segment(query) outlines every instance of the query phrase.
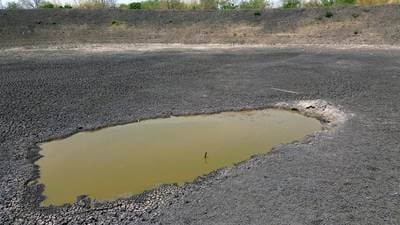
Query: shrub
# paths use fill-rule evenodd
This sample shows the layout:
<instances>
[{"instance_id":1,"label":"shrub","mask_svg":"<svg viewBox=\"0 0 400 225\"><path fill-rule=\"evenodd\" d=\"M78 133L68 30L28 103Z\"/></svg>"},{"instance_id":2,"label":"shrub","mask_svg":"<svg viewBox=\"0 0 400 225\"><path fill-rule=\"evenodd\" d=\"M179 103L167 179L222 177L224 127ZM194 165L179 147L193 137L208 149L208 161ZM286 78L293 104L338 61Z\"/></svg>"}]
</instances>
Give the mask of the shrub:
<instances>
[{"instance_id":1,"label":"shrub","mask_svg":"<svg viewBox=\"0 0 400 225\"><path fill-rule=\"evenodd\" d=\"M72 5L66 4L64 6L65 9L72 9L74 7L70 6Z\"/></svg>"},{"instance_id":2,"label":"shrub","mask_svg":"<svg viewBox=\"0 0 400 225\"><path fill-rule=\"evenodd\" d=\"M237 9L238 6L234 4L234 2L230 0L222 0L217 4L219 4L219 8L223 10L232 10Z\"/></svg>"},{"instance_id":3,"label":"shrub","mask_svg":"<svg viewBox=\"0 0 400 225\"><path fill-rule=\"evenodd\" d=\"M142 3L140 2L133 2L129 4L128 3L128 8L131 9L142 9Z\"/></svg>"},{"instance_id":4,"label":"shrub","mask_svg":"<svg viewBox=\"0 0 400 225\"><path fill-rule=\"evenodd\" d=\"M241 10L242 9L262 9L266 8L267 5L265 0L248 0L250 1L245 1L241 2L239 6Z\"/></svg>"},{"instance_id":5,"label":"shrub","mask_svg":"<svg viewBox=\"0 0 400 225\"><path fill-rule=\"evenodd\" d=\"M56 8L55 7L55 5L49 2L42 2L39 4L39 8L50 9Z\"/></svg>"},{"instance_id":6,"label":"shrub","mask_svg":"<svg viewBox=\"0 0 400 225\"><path fill-rule=\"evenodd\" d=\"M166 1L167 7L167 9L176 9L181 10L186 8L185 3L184 3L179 0L168 0Z\"/></svg>"},{"instance_id":7,"label":"shrub","mask_svg":"<svg viewBox=\"0 0 400 225\"><path fill-rule=\"evenodd\" d=\"M105 1L99 0L83 0L78 2L78 8L89 9L98 9L105 8L106 6L104 2Z\"/></svg>"},{"instance_id":8,"label":"shrub","mask_svg":"<svg viewBox=\"0 0 400 225\"><path fill-rule=\"evenodd\" d=\"M357 2L354 0L336 0L335 3L335 5L353 5Z\"/></svg>"},{"instance_id":9,"label":"shrub","mask_svg":"<svg viewBox=\"0 0 400 225\"><path fill-rule=\"evenodd\" d=\"M324 0L318 1L320 0L310 0L312 1L303 2L302 5L304 7L319 7L323 6L323 5L322 1Z\"/></svg>"},{"instance_id":10,"label":"shrub","mask_svg":"<svg viewBox=\"0 0 400 225\"><path fill-rule=\"evenodd\" d=\"M335 4L335 0L321 0L321 2L322 6L327 7L333 6Z\"/></svg>"},{"instance_id":11,"label":"shrub","mask_svg":"<svg viewBox=\"0 0 400 225\"><path fill-rule=\"evenodd\" d=\"M141 2L141 8L144 9L149 9L147 10L156 9L160 9L160 1L158 0L146 0L148 1Z\"/></svg>"},{"instance_id":12,"label":"shrub","mask_svg":"<svg viewBox=\"0 0 400 225\"><path fill-rule=\"evenodd\" d=\"M316 7L320 6L325 7L329 7L341 5L353 5L355 4L355 0L322 0L318 1L311 1L303 4L304 7Z\"/></svg>"},{"instance_id":13,"label":"shrub","mask_svg":"<svg viewBox=\"0 0 400 225\"><path fill-rule=\"evenodd\" d=\"M8 2L7 5L7 7L5 8L10 9L18 9L23 8L16 2Z\"/></svg>"},{"instance_id":14,"label":"shrub","mask_svg":"<svg viewBox=\"0 0 400 225\"><path fill-rule=\"evenodd\" d=\"M300 0L284 0L283 4L283 8L297 8L301 6L301 4Z\"/></svg>"},{"instance_id":15,"label":"shrub","mask_svg":"<svg viewBox=\"0 0 400 225\"><path fill-rule=\"evenodd\" d=\"M216 10L218 8L218 4L217 0L200 0L200 7L201 9L212 10Z\"/></svg>"}]
</instances>

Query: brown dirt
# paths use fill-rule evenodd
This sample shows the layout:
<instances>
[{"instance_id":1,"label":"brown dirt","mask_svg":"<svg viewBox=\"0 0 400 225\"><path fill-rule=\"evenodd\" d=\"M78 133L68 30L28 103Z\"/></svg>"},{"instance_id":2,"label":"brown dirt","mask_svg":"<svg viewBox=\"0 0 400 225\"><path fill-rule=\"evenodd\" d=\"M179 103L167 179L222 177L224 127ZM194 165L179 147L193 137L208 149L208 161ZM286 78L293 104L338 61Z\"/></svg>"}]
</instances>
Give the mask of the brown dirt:
<instances>
[{"instance_id":1,"label":"brown dirt","mask_svg":"<svg viewBox=\"0 0 400 225\"><path fill-rule=\"evenodd\" d=\"M270 45L281 44L339 44L396 45L400 43L400 5L389 5L385 6L363 7L341 7L329 9L319 8L295 9L286 10L278 9L262 11L259 16L253 11L154 11L118 10L27 10L0 11L0 48L58 45L65 44L124 43L173 43L196 44L266 44ZM333 12L333 16L329 18L325 16L327 11Z\"/></svg>"}]
</instances>

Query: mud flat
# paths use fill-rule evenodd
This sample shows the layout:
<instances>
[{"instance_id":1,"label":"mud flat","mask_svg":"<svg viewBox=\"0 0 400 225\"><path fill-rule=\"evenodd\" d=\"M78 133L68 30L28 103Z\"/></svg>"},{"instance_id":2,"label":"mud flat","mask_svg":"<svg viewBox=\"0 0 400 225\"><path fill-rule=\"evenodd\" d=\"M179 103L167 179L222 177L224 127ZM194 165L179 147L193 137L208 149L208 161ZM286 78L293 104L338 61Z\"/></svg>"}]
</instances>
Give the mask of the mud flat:
<instances>
[{"instance_id":1,"label":"mud flat","mask_svg":"<svg viewBox=\"0 0 400 225\"><path fill-rule=\"evenodd\" d=\"M12 52L0 52L0 116L0 224L81 224L85 223L122 224L228 224L261 223L268 221L273 224L398 224L400 220L398 211L399 195L399 121L400 51L396 49L373 49L365 48L341 49L298 47L274 48L261 47L246 49L171 49L144 51L82 51L64 49ZM75 203L54 207L39 207L44 197L44 187L37 180L40 172L34 162L40 158L38 144L48 140L67 137L75 133L151 118L168 117L176 115L212 113L235 110L269 108L289 109L323 121L322 131L293 143L277 146L267 154L259 154L230 168L222 168L181 186L165 185L132 197L102 203L81 195Z\"/></svg>"}]
</instances>

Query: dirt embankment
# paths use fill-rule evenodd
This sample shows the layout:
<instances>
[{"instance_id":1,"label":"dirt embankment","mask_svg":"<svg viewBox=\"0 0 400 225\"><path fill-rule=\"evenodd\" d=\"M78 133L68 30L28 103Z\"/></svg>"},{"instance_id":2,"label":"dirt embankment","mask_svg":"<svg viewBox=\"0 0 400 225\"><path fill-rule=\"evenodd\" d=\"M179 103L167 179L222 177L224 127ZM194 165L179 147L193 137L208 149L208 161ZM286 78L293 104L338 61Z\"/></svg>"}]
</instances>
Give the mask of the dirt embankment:
<instances>
[{"instance_id":1,"label":"dirt embankment","mask_svg":"<svg viewBox=\"0 0 400 225\"><path fill-rule=\"evenodd\" d=\"M262 11L157 11L113 10L26 10L0 11L0 48L26 46L95 43L183 43L190 44L209 43L232 44L391 44L400 44L400 5L390 5L388 6L364 7L352 7L325 9L321 8L294 9L288 10L278 9Z\"/></svg>"}]
</instances>

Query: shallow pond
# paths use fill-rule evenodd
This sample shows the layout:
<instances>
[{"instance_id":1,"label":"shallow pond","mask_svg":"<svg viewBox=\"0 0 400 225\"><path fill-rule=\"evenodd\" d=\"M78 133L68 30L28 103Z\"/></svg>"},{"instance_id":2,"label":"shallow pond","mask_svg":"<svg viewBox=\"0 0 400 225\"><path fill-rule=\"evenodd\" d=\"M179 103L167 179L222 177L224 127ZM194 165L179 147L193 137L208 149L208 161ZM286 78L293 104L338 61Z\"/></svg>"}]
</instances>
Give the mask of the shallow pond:
<instances>
[{"instance_id":1,"label":"shallow pond","mask_svg":"<svg viewBox=\"0 0 400 225\"><path fill-rule=\"evenodd\" d=\"M109 200L126 195L140 193L161 184L177 183L181 184L192 180L196 177L249 158L253 154L268 152L274 145L292 142L321 129L321 124L317 119L303 116L297 113L283 110L268 109L262 110L231 112L225 112L216 114L174 117L162 119L154 119L87 132L81 132L63 139L42 143L40 153L44 156L36 162L40 169L40 175L39 182L45 185L44 195L48 198L41 205L57 205L74 202L77 196L85 194L98 200Z\"/></svg>"}]
</instances>

